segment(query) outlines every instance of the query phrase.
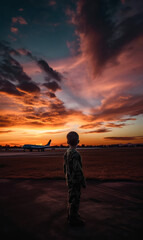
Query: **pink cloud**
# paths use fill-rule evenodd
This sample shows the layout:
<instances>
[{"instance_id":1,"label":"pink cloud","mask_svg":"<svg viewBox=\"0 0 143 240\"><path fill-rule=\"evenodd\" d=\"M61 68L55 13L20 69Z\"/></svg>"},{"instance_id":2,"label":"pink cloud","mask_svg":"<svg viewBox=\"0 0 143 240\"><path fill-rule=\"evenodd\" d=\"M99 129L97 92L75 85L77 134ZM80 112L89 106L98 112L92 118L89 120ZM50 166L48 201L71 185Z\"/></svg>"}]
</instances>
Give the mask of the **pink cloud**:
<instances>
[{"instance_id":1,"label":"pink cloud","mask_svg":"<svg viewBox=\"0 0 143 240\"><path fill-rule=\"evenodd\" d=\"M27 22L23 17L19 16L20 17L12 17L12 23L18 23L22 25L24 25L29 24Z\"/></svg>"},{"instance_id":2,"label":"pink cloud","mask_svg":"<svg viewBox=\"0 0 143 240\"><path fill-rule=\"evenodd\" d=\"M18 11L25 11L23 10L25 9L22 8L18 9Z\"/></svg>"},{"instance_id":3,"label":"pink cloud","mask_svg":"<svg viewBox=\"0 0 143 240\"><path fill-rule=\"evenodd\" d=\"M31 76L35 76L38 75L42 73L42 70L40 68L35 62L31 61L31 62L24 63L22 64L24 72L27 72L25 73Z\"/></svg>"},{"instance_id":4,"label":"pink cloud","mask_svg":"<svg viewBox=\"0 0 143 240\"><path fill-rule=\"evenodd\" d=\"M12 33L13 33L17 34L18 32L18 28L14 27L10 27L12 28L10 29Z\"/></svg>"},{"instance_id":5,"label":"pink cloud","mask_svg":"<svg viewBox=\"0 0 143 240\"><path fill-rule=\"evenodd\" d=\"M49 2L49 6L53 6L56 5L56 1L52 0Z\"/></svg>"}]
</instances>

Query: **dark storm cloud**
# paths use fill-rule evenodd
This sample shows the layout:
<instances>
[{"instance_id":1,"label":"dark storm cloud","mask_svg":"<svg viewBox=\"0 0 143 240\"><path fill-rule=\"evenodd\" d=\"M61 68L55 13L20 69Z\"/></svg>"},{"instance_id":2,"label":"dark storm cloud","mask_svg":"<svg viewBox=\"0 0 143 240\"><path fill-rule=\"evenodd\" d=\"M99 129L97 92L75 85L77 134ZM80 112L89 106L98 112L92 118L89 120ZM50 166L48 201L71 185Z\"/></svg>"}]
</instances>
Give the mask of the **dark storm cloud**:
<instances>
[{"instance_id":1,"label":"dark storm cloud","mask_svg":"<svg viewBox=\"0 0 143 240\"><path fill-rule=\"evenodd\" d=\"M44 83L43 85L50 90L52 90L54 92L61 89L57 82L53 81L52 82Z\"/></svg>"},{"instance_id":2,"label":"dark storm cloud","mask_svg":"<svg viewBox=\"0 0 143 240\"><path fill-rule=\"evenodd\" d=\"M20 55L25 55L29 57L36 62L36 63L41 69L41 70L45 72L46 74L45 80L48 82L52 80L54 80L51 85L51 82L49 85L51 88L55 86L56 88L57 89L61 89L59 85L59 82L63 81L62 80L62 75L51 67L49 65L46 61L46 60L36 58L38 57L33 56L31 52L29 50L22 48L17 50ZM52 90L55 91L56 91L56 90Z\"/></svg>"},{"instance_id":3,"label":"dark storm cloud","mask_svg":"<svg viewBox=\"0 0 143 240\"><path fill-rule=\"evenodd\" d=\"M45 78L46 81L50 81L48 80L53 79L59 82L61 81L61 75L50 67L46 61L41 59L39 60L34 56L32 54L29 50L23 48L16 50L10 47L8 43L2 43L1 41L0 46L0 54L3 59L0 64L0 76L3 80L3 86L1 90L2 91L6 90L7 93L21 96L22 94L17 90L15 86L10 83L9 80L14 82L18 81L17 87L21 90L24 91L31 93L39 93L40 89L36 83L32 81L32 79L24 72L22 67L19 63L19 62L14 59L11 55L19 56L21 55L25 55L32 59L33 60L39 65L41 69L45 71L48 77ZM54 82L45 83L46 87L53 91L56 91L57 89L61 89L57 82L53 81ZM4 85L4 81L6 81L5 83Z\"/></svg>"},{"instance_id":4,"label":"dark storm cloud","mask_svg":"<svg viewBox=\"0 0 143 240\"><path fill-rule=\"evenodd\" d=\"M55 98L57 96L52 92L47 92L46 95L51 98Z\"/></svg>"},{"instance_id":5,"label":"dark storm cloud","mask_svg":"<svg viewBox=\"0 0 143 240\"><path fill-rule=\"evenodd\" d=\"M32 81L28 82L24 82L24 81L20 83L17 87L24 91L31 93L39 93L40 92L40 88L34 83Z\"/></svg>"},{"instance_id":6,"label":"dark storm cloud","mask_svg":"<svg viewBox=\"0 0 143 240\"><path fill-rule=\"evenodd\" d=\"M12 95L18 96L22 96L25 95L21 92L17 90L16 86L7 80L3 79L0 78L0 92L2 92Z\"/></svg>"},{"instance_id":7,"label":"dark storm cloud","mask_svg":"<svg viewBox=\"0 0 143 240\"><path fill-rule=\"evenodd\" d=\"M15 82L16 81L20 82L21 81L30 81L31 79L23 70L22 66L19 63L19 62L14 59L11 55L12 54L18 55L18 52L12 48L7 44L4 44L0 42L0 55L2 59L0 63L0 76L7 79Z\"/></svg>"},{"instance_id":8,"label":"dark storm cloud","mask_svg":"<svg viewBox=\"0 0 143 240\"><path fill-rule=\"evenodd\" d=\"M23 71L23 67L20 65L18 61L14 59L11 55L19 55L19 52L15 50L8 45L8 43L1 43L0 41L0 58L1 56L0 69L1 87L1 91L11 94L19 96L20 96L24 95L19 91L18 91L17 87L22 90L31 93L36 93L40 92L40 88L38 87L36 83L32 82L32 79ZM15 85L10 82L11 81L12 81L16 84ZM18 81L18 85L17 83Z\"/></svg>"},{"instance_id":9,"label":"dark storm cloud","mask_svg":"<svg viewBox=\"0 0 143 240\"><path fill-rule=\"evenodd\" d=\"M78 2L77 13L73 21L77 26L78 35L80 36L81 40L81 47L84 52L89 56L94 69L94 74L100 73L105 65L110 61L117 63L116 58L130 42L143 34L143 13L141 9L143 9L143 3L141 0L137 1L133 0L127 1L123 4L120 0L89 0L79 0ZM123 15L124 8L126 10Z\"/></svg>"},{"instance_id":10,"label":"dark storm cloud","mask_svg":"<svg viewBox=\"0 0 143 240\"><path fill-rule=\"evenodd\" d=\"M51 68L45 60L41 59L36 61L38 62L37 63L42 70L44 70L45 74L46 72L47 74L49 78L49 79L53 79L58 81L59 83L61 80L62 79L60 74L56 71Z\"/></svg>"}]
</instances>

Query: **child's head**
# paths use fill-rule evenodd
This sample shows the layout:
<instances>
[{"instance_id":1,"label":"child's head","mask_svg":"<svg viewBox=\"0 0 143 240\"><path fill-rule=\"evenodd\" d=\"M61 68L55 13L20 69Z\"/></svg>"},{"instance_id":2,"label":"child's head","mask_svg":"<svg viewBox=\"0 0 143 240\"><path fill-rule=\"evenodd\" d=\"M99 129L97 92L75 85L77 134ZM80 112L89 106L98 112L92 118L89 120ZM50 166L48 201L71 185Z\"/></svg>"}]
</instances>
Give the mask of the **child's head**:
<instances>
[{"instance_id":1,"label":"child's head","mask_svg":"<svg viewBox=\"0 0 143 240\"><path fill-rule=\"evenodd\" d=\"M79 142L79 136L76 132L72 131L68 133L67 136L67 142L70 146L75 147L76 147Z\"/></svg>"}]
</instances>

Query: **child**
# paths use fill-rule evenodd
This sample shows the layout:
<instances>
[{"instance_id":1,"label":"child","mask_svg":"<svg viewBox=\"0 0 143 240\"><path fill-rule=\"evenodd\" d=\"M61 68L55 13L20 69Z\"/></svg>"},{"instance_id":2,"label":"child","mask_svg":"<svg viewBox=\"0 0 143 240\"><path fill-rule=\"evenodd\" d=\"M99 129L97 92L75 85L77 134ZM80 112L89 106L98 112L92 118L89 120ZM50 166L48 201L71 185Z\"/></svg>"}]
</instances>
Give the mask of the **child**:
<instances>
[{"instance_id":1,"label":"child","mask_svg":"<svg viewBox=\"0 0 143 240\"><path fill-rule=\"evenodd\" d=\"M83 174L82 167L82 162L80 154L77 152L76 147L79 142L79 136L76 132L72 131L67 134L67 143L68 143L70 147L69 148L64 155L64 171L68 188L69 197L68 202L68 222L72 225L83 224L84 222L81 218L78 212L79 208L80 199L81 189L81 185L84 189L86 186L85 179Z\"/></svg>"}]
</instances>

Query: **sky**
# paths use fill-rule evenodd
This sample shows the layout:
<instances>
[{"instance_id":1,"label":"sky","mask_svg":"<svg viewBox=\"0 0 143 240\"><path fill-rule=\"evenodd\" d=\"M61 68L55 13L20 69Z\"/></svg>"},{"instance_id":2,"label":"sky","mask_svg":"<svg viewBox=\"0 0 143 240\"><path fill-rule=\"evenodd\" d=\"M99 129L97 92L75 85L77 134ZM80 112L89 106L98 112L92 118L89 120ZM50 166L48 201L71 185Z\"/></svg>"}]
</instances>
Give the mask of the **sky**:
<instances>
[{"instance_id":1,"label":"sky","mask_svg":"<svg viewBox=\"0 0 143 240\"><path fill-rule=\"evenodd\" d=\"M22 1L14 0L6 0L1 2L0 15L0 145L46 144L52 138L52 145L58 144L66 144L66 136L69 131L77 131L80 137L80 144L93 145L107 144L143 143L143 63L142 59L143 49L143 0L137 0L39 0L26 0Z\"/></svg>"}]
</instances>

